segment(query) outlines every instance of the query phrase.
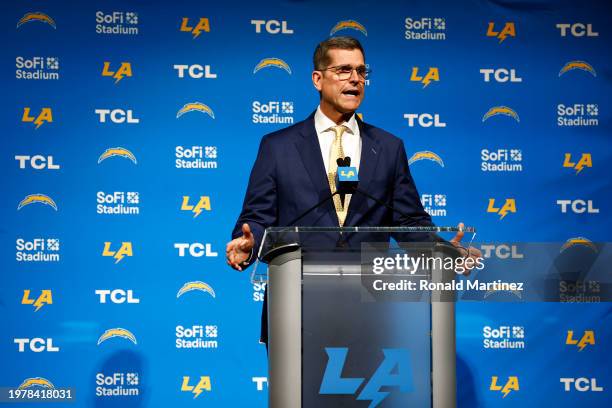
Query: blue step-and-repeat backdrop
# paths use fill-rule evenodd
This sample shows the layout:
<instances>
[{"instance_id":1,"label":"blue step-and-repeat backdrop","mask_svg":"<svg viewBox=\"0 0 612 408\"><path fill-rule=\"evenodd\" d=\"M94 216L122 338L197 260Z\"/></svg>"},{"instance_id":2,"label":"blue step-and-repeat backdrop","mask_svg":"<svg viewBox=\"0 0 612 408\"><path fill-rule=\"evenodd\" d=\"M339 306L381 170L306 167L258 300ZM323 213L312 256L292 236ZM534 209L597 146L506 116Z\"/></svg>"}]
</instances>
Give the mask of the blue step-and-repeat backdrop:
<instances>
[{"instance_id":1,"label":"blue step-and-repeat backdrop","mask_svg":"<svg viewBox=\"0 0 612 408\"><path fill-rule=\"evenodd\" d=\"M501 242L593 242L610 240L611 84L610 46L611 8L607 1L465 1L341 2L309 1L258 2L140 1L35 1L3 2L0 23L2 34L2 188L0 238L0 319L0 387L28 389L73 388L77 406L149 406L263 407L267 405L266 350L258 341L263 287L225 265L224 249L241 206L248 176L261 136L307 117L317 107L318 95L310 81L315 44L330 36L351 35L362 41L372 74L366 85L366 98L359 111L364 120L403 138L423 203L438 225L456 225L460 220L477 228L479 240ZM611 304L465 304L457 305L458 401L459 407L536 406L610 406L612 321ZM512 256L501 243L492 256Z\"/></svg>"}]
</instances>

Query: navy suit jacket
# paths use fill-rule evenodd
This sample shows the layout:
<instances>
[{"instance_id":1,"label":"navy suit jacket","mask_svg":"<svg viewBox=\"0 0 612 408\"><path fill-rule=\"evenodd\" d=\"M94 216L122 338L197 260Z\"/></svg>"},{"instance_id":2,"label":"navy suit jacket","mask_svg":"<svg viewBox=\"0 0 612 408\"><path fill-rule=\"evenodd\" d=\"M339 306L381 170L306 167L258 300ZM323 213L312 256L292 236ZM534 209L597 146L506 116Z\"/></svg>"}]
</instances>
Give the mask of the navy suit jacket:
<instances>
[{"instance_id":1,"label":"navy suit jacket","mask_svg":"<svg viewBox=\"0 0 612 408\"><path fill-rule=\"evenodd\" d=\"M242 236L241 227L243 223L248 223L254 235L257 249L260 245L264 230L272 226L284 226L316 204L331 195L319 142L315 129L313 112L306 120L267 135L262 139L257 157L251 173L242 209L232 234L232 238ZM365 123L357 118L362 144L359 174L359 188L395 208L395 212L358 193L352 195L344 226L433 226L431 218L423 209L417 189L410 173L405 149L402 140L383 130ZM329 201L299 221L299 226L339 226L333 202Z\"/></svg>"},{"instance_id":2,"label":"navy suit jacket","mask_svg":"<svg viewBox=\"0 0 612 408\"><path fill-rule=\"evenodd\" d=\"M331 194L318 138L315 128L313 112L306 120L267 135L262 139L257 157L251 173L241 213L233 230L232 239L242 235L241 228L243 223L248 223L253 233L255 241L255 252L259 248L265 228L286 225ZM359 174L359 188L380 200L389 204L398 211L393 211L358 193L352 195L344 226L433 226L430 216L424 211L414 182L410 173L405 149L402 140L383 130L367 124L357 118L362 144ZM300 226L338 227L339 223L332 201L328 201L299 221ZM265 296L262 317L261 340L267 344L267 296Z\"/></svg>"}]
</instances>

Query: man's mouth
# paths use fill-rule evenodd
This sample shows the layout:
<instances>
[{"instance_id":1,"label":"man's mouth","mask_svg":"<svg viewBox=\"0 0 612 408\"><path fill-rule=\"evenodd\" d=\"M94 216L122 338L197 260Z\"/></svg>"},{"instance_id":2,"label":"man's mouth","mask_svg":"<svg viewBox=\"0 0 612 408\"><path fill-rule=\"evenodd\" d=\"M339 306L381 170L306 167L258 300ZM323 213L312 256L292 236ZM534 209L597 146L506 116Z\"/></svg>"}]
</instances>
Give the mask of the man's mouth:
<instances>
[{"instance_id":1,"label":"man's mouth","mask_svg":"<svg viewBox=\"0 0 612 408\"><path fill-rule=\"evenodd\" d=\"M349 96L358 97L360 94L359 90L355 89L353 90L346 90L341 93L344 95Z\"/></svg>"}]
</instances>

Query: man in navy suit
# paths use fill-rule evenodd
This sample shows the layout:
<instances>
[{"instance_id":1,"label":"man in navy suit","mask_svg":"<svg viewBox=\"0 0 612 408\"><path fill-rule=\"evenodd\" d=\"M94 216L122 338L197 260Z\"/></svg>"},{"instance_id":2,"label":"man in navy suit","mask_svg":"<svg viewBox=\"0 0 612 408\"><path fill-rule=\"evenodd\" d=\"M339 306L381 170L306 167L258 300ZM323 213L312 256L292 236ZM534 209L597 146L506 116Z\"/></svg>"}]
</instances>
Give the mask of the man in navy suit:
<instances>
[{"instance_id":1,"label":"man in navy suit","mask_svg":"<svg viewBox=\"0 0 612 408\"><path fill-rule=\"evenodd\" d=\"M337 168L335 158L348 156L352 158L351 166L357 167L359 176L359 188L397 210L393 211L360 194L348 195L341 200L329 201L300 220L299 225L312 226L433 226L431 218L423 209L416 187L409 170L405 149L402 140L383 130L362 122L355 114L364 97L364 85L369 72L365 64L364 51L358 40L348 37L334 37L320 43L314 53L312 78L313 84L320 94L320 103L316 111L303 121L267 135L262 139L257 157L251 173L242 210L226 248L227 264L240 271L252 262L267 227L287 225L310 208L330 195L335 190L333 181ZM463 233L459 233L451 242L458 247ZM265 339L265 326L262 331Z\"/></svg>"}]
</instances>

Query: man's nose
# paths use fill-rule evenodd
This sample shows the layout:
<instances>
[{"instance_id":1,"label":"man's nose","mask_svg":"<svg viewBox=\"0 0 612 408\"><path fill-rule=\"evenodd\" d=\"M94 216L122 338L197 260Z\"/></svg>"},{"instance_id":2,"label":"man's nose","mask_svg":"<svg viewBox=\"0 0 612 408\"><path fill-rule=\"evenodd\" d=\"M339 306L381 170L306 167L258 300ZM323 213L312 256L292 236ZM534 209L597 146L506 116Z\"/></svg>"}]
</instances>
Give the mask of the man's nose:
<instances>
[{"instance_id":1,"label":"man's nose","mask_svg":"<svg viewBox=\"0 0 612 408\"><path fill-rule=\"evenodd\" d=\"M353 84L357 84L360 82L360 78L357 72L357 69L353 69L349 78L349 81Z\"/></svg>"}]
</instances>

